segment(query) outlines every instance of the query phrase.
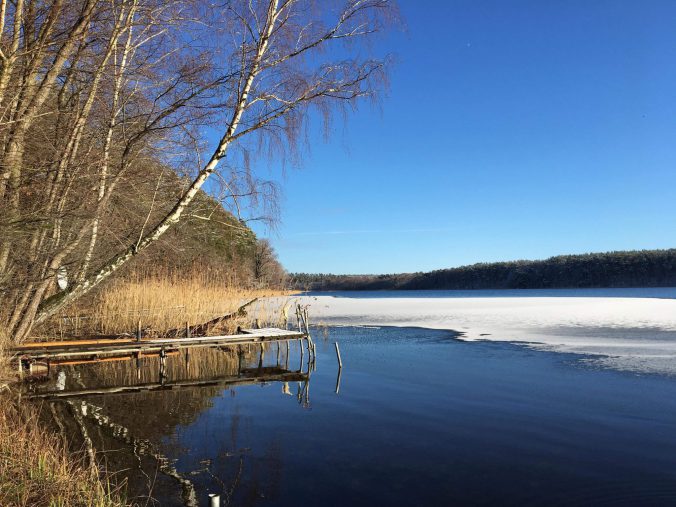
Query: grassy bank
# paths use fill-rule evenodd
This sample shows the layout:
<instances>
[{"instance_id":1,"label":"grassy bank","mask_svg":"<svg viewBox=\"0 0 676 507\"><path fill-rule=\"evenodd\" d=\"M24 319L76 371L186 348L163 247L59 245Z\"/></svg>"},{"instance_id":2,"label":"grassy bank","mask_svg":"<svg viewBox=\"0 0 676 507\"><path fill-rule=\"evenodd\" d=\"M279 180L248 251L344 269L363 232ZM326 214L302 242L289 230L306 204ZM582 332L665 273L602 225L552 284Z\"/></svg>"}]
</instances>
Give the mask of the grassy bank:
<instances>
[{"instance_id":1,"label":"grassy bank","mask_svg":"<svg viewBox=\"0 0 676 507\"><path fill-rule=\"evenodd\" d=\"M75 454L69 451L64 440L61 436L41 427L37 419L36 410L30 406L23 406L12 393L6 392L0 398L1 407L0 414L0 505L7 507L73 506L94 507L114 507L126 505L123 499L123 489L112 486L105 478L101 479L98 468L85 460L84 455Z\"/></svg>"}]
</instances>

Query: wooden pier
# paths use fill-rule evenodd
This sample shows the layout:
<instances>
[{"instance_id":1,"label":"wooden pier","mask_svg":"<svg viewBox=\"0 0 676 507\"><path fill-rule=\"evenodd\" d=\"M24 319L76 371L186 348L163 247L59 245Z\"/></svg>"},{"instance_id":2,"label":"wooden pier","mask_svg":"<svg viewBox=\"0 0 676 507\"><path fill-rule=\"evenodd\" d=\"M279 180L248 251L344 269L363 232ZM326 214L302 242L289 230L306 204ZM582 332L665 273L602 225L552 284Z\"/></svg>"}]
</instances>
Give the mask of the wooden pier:
<instances>
[{"instance_id":1,"label":"wooden pier","mask_svg":"<svg viewBox=\"0 0 676 507\"><path fill-rule=\"evenodd\" d=\"M223 347L309 339L306 333L275 328L264 328L262 329L241 329L239 334L229 335L176 338L142 339L129 338L84 340L75 340L55 342L41 342L27 343L11 349L12 355L19 360L25 362L77 359L97 360L116 356L135 355L143 355L187 348L206 347Z\"/></svg>"}]
</instances>

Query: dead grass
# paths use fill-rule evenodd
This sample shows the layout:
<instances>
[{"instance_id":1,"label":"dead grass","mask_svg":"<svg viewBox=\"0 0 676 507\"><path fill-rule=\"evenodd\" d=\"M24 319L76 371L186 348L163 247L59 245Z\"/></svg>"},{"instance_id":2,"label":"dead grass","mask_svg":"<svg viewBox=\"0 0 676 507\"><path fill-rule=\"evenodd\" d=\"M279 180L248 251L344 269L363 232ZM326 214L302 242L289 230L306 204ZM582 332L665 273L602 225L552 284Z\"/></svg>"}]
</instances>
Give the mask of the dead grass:
<instances>
[{"instance_id":1,"label":"dead grass","mask_svg":"<svg viewBox=\"0 0 676 507\"><path fill-rule=\"evenodd\" d=\"M183 329L187 323L191 325L199 324L234 312L245 303L257 298L282 295L283 291L272 289L248 289L234 286L225 279L215 275L196 271L189 273L164 273L149 275L139 275L113 282L95 296L67 309L50 323L47 333L52 335L117 334L136 331L139 320L144 331L159 335L173 329Z\"/></svg>"},{"instance_id":2,"label":"dead grass","mask_svg":"<svg viewBox=\"0 0 676 507\"><path fill-rule=\"evenodd\" d=\"M8 385L12 383L15 379L15 375L12 367L11 369L9 352L7 350L9 346L9 338L0 330L0 393L8 389Z\"/></svg>"},{"instance_id":3,"label":"dead grass","mask_svg":"<svg viewBox=\"0 0 676 507\"><path fill-rule=\"evenodd\" d=\"M9 394L4 394L0 399L2 406L0 413L0 504L4 507L115 507L126 505L120 496L120 491L100 481L97 467L87 465L84 459L75 458L68 450L62 437L45 429L38 423L34 408L22 405Z\"/></svg>"}]
</instances>

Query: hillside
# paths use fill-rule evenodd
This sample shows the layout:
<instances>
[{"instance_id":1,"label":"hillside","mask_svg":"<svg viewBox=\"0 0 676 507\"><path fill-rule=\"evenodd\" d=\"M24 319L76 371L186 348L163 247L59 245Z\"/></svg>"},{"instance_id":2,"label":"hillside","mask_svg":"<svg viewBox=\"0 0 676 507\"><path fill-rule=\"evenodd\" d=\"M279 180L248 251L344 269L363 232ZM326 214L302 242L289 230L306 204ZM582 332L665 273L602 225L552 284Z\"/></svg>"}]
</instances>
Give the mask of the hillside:
<instances>
[{"instance_id":1,"label":"hillside","mask_svg":"<svg viewBox=\"0 0 676 507\"><path fill-rule=\"evenodd\" d=\"M283 268L277 261L275 251L269 252L268 271L276 276L268 276L256 269L257 256L262 246L267 246L267 242L259 239L246 223L239 220L214 197L200 190L185 212L182 220L163 235L154 245L143 251L124 268L114 279L131 275L135 277L172 273L177 277L184 273L188 276L195 270L227 280L240 287L251 287L263 284L277 286L281 284ZM153 227L185 190L188 182L181 178L170 168L156 162L149 162L119 184L120 191L116 193L104 218L106 226L99 238L99 244L92 259L93 266L105 264L111 252L121 244L130 244L138 239L139 231Z\"/></svg>"},{"instance_id":2,"label":"hillside","mask_svg":"<svg viewBox=\"0 0 676 507\"><path fill-rule=\"evenodd\" d=\"M562 255L543 260L523 260L507 262L483 263L428 272L380 275L343 275L298 273L290 275L294 288L305 290L387 290L456 289L514 289L537 288L634 287L676 286L676 249L660 250L622 251L576 255Z\"/></svg>"}]
</instances>

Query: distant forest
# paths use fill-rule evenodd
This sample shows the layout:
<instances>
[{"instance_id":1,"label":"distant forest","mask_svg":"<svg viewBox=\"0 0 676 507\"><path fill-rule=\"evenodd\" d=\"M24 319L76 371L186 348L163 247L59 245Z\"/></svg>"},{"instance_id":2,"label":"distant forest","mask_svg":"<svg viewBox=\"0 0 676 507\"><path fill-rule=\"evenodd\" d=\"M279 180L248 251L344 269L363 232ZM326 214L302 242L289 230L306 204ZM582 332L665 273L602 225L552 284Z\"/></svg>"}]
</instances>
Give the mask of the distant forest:
<instances>
[{"instance_id":1,"label":"distant forest","mask_svg":"<svg viewBox=\"0 0 676 507\"><path fill-rule=\"evenodd\" d=\"M345 275L297 273L290 276L294 288L304 290L363 290L480 289L572 288L676 286L676 249L662 250L620 251L613 252L555 256L545 260L523 260L506 262L484 263L426 272L378 275Z\"/></svg>"}]
</instances>

